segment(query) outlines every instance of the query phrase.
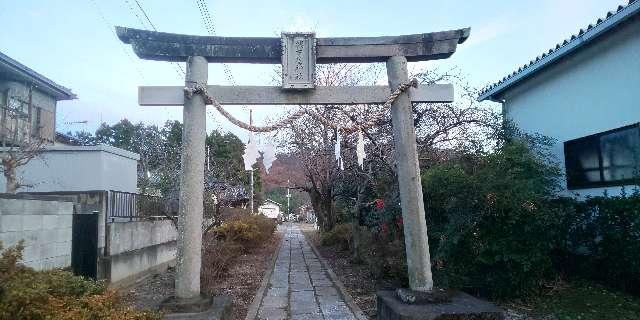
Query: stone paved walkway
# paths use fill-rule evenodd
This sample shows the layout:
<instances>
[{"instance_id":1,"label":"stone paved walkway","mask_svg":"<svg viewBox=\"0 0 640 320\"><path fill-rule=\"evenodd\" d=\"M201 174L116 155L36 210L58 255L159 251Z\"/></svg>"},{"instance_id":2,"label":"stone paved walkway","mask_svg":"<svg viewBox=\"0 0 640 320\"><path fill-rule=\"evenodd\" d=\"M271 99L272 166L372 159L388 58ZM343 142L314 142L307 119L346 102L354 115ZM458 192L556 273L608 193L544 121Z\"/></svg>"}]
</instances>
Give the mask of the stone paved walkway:
<instances>
[{"instance_id":1,"label":"stone paved walkway","mask_svg":"<svg viewBox=\"0 0 640 320\"><path fill-rule=\"evenodd\" d=\"M288 224L285 229L278 257L265 294L262 299L258 313L258 319L356 319L332 281L297 226Z\"/></svg>"}]
</instances>

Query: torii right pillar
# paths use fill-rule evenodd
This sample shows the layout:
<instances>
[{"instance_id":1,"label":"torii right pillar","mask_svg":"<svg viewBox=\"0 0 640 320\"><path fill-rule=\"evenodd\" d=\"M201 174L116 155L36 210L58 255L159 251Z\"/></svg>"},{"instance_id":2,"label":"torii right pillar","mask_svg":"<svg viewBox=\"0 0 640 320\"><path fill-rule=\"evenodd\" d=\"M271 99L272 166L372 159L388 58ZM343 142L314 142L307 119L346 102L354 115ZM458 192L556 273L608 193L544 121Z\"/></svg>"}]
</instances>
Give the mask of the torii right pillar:
<instances>
[{"instance_id":1,"label":"torii right pillar","mask_svg":"<svg viewBox=\"0 0 640 320\"><path fill-rule=\"evenodd\" d=\"M378 291L377 296L377 320L435 320L439 319L500 320L505 319L502 311L490 303L475 298L465 293L439 289L434 289L431 268L426 221L417 149L415 129L410 95L409 91L405 91L396 99L391 108L395 152L402 211L407 264L410 290L400 288L395 291ZM400 85L408 81L407 60L405 56L393 56L388 59L386 63L389 87L392 92Z\"/></svg>"},{"instance_id":2,"label":"torii right pillar","mask_svg":"<svg viewBox=\"0 0 640 320\"><path fill-rule=\"evenodd\" d=\"M414 122L411 101L408 90L396 98L391 108L394 143L402 211L404 233L410 289L417 291L430 292L433 287L426 221L419 167ZM389 86L392 92L399 86L408 81L407 60L403 55L388 58L386 65Z\"/></svg>"}]
</instances>

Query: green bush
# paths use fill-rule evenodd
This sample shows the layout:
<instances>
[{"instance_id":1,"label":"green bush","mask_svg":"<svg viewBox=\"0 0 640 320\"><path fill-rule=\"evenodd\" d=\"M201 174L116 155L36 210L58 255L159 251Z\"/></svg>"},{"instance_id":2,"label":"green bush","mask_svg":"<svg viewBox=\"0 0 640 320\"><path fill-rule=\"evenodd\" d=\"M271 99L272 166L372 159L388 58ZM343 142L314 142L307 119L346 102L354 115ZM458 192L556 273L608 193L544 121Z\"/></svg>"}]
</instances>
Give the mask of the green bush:
<instances>
[{"instance_id":1,"label":"green bush","mask_svg":"<svg viewBox=\"0 0 640 320\"><path fill-rule=\"evenodd\" d=\"M20 264L23 248L22 244L5 249L0 245L0 298L0 319L59 319L78 320L93 319L144 320L159 319L160 315L152 312L138 311L128 308L120 299L116 292L105 289L103 283L84 279L62 270L36 271Z\"/></svg>"},{"instance_id":2,"label":"green bush","mask_svg":"<svg viewBox=\"0 0 640 320\"><path fill-rule=\"evenodd\" d=\"M324 246L335 246L342 250L349 250L351 246L352 234L352 226L349 222L344 224L337 224L332 230L321 233L321 244Z\"/></svg>"},{"instance_id":3,"label":"green bush","mask_svg":"<svg viewBox=\"0 0 640 320\"><path fill-rule=\"evenodd\" d=\"M560 274L565 277L590 279L637 294L640 288L640 194L595 197L580 201L570 198L557 198L559 171L546 155L544 141L524 140L509 141L488 155L463 158L425 170L422 176L432 256L437 285L459 287L476 293L499 297L524 296L540 289L544 281Z\"/></svg>"},{"instance_id":4,"label":"green bush","mask_svg":"<svg viewBox=\"0 0 640 320\"><path fill-rule=\"evenodd\" d=\"M405 254L404 240L400 234L388 232L381 232L376 228L361 228L359 232L359 260L364 263L374 279L385 280L391 280L392 282L404 287L408 286L407 268Z\"/></svg>"},{"instance_id":5,"label":"green bush","mask_svg":"<svg viewBox=\"0 0 640 320\"><path fill-rule=\"evenodd\" d=\"M426 212L435 271L440 286L458 287L481 294L496 297L521 296L541 288L542 281L552 273L552 251L558 241L563 212L552 205L550 200L557 189L559 172L556 166L548 163L544 147L549 145L544 139L520 140L508 141L488 155L475 158L466 158L446 164L433 167L423 172L422 178Z\"/></svg>"},{"instance_id":6,"label":"green bush","mask_svg":"<svg viewBox=\"0 0 640 320\"><path fill-rule=\"evenodd\" d=\"M640 195L636 192L631 195L593 197L582 201L578 201L566 199L560 203L567 208L568 214L565 219L563 230L566 235L566 240L562 248L558 262L558 267L567 275L587 278L599 281L605 284L636 294L640 294L640 237Z\"/></svg>"}]
</instances>

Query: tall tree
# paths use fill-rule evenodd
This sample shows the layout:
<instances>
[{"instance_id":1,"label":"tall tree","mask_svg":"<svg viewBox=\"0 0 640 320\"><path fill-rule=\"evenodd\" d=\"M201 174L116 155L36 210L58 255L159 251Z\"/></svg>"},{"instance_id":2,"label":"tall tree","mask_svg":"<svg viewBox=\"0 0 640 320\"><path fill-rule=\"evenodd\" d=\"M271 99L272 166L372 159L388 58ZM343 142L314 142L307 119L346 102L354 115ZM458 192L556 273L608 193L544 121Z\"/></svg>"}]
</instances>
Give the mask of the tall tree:
<instances>
[{"instance_id":1,"label":"tall tree","mask_svg":"<svg viewBox=\"0 0 640 320\"><path fill-rule=\"evenodd\" d=\"M155 125L146 125L141 122L133 125L128 119L124 119L112 125L104 123L97 129L95 135L84 132L76 132L71 135L87 143L100 144L105 144L138 153L140 157L138 164L138 187L142 193L156 193L164 195L170 198L177 198L179 187L183 124L178 121L168 121L160 128ZM231 133L224 133L214 130L206 137L207 156L205 166L205 174L208 181L214 180L229 185L244 187L248 186L249 176L244 170L242 155L244 151L244 145L238 137ZM256 190L260 190L260 177L256 166L254 173Z\"/></svg>"},{"instance_id":2,"label":"tall tree","mask_svg":"<svg viewBox=\"0 0 640 320\"><path fill-rule=\"evenodd\" d=\"M335 106L334 105L312 107L315 112L321 115L335 126L344 127L360 126L366 142L367 158L363 167L356 165L356 134L341 135L341 147L344 170L340 170L340 165L334 154L337 132L323 122L308 116L297 122L282 134L284 144L289 144L289 152L299 158L307 176L307 182L297 186L308 192L321 228L329 231L335 224L341 211L349 211L353 208L363 208L362 202L370 202L372 197L385 197L391 205L390 211L400 212L390 111L381 105ZM413 109L421 167L452 155L455 149L482 150L487 148L486 141L499 127L499 115L475 101L475 91L465 83L463 78L454 74L429 72L413 75L422 85L443 82L453 82L459 93L456 103L445 104L441 103L413 104ZM322 65L317 72L319 85L347 85L370 84L378 80L378 70L355 65Z\"/></svg>"},{"instance_id":3,"label":"tall tree","mask_svg":"<svg viewBox=\"0 0 640 320\"><path fill-rule=\"evenodd\" d=\"M72 139L72 141L80 145L87 146L97 145L96 144L96 139L94 135L90 132L89 132L82 130L83 131L79 131L73 132L69 131L65 134Z\"/></svg>"}]
</instances>

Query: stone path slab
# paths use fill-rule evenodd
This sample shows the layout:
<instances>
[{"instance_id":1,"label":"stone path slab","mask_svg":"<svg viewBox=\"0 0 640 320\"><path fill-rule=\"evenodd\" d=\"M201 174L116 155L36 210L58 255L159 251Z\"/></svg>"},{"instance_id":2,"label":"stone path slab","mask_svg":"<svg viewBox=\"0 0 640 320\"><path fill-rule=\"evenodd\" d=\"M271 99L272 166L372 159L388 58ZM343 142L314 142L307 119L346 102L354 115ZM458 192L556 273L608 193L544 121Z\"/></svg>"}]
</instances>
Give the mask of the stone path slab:
<instances>
[{"instance_id":1,"label":"stone path slab","mask_svg":"<svg viewBox=\"0 0 640 320\"><path fill-rule=\"evenodd\" d=\"M329 320L340 319L355 320L356 318L315 254L297 226L288 223L285 228L278 256L265 293L258 308L257 319L275 320L280 319L325 319Z\"/></svg>"}]
</instances>

